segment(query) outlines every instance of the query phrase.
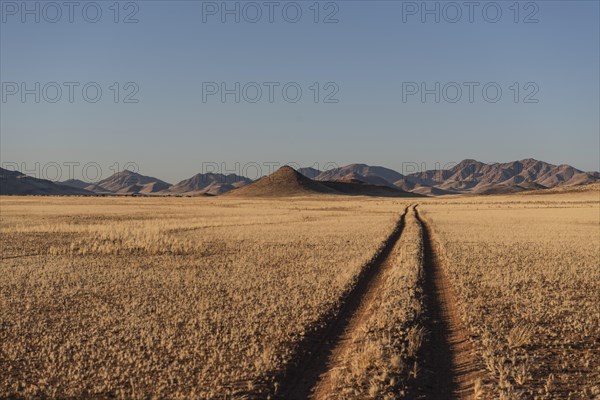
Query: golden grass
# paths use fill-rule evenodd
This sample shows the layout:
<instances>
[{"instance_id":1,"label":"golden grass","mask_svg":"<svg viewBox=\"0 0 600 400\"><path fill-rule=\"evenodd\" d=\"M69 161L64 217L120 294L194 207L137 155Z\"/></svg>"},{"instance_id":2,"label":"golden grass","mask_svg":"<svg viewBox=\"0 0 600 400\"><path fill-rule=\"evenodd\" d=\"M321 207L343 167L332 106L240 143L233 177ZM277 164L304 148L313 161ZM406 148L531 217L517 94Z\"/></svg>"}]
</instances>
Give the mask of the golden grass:
<instances>
[{"instance_id":1,"label":"golden grass","mask_svg":"<svg viewBox=\"0 0 600 400\"><path fill-rule=\"evenodd\" d=\"M403 200L335 197L256 200L225 198L98 198L0 197L0 397L237 398L265 398L277 394L282 373L305 337L335 311L362 268L392 231L398 213L409 203ZM474 383L479 399L524 399L593 398L600 395L600 354L597 347L600 334L600 196L596 191L574 191L540 195L447 197L421 200L419 208L433 228L464 325L471 332L483 380ZM356 331L331 376L333 398L400 398L409 391L420 364L417 354L424 334L420 325L423 264L421 231L411 211L381 289L368 312L363 329Z\"/></svg>"},{"instance_id":2,"label":"golden grass","mask_svg":"<svg viewBox=\"0 0 600 400\"><path fill-rule=\"evenodd\" d=\"M426 205L424 209L442 243L441 251L446 258L449 276L458 294L461 313L480 351L481 368L487 371L488 377L483 389L489 398L524 399L589 398L600 394L600 355L597 341L600 331L600 271L598 267L600 258L600 205L598 193L575 194L511 196L482 198L455 199Z\"/></svg>"},{"instance_id":3,"label":"golden grass","mask_svg":"<svg viewBox=\"0 0 600 400\"><path fill-rule=\"evenodd\" d=\"M264 397L277 391L276 378L291 357L297 344L336 303L391 230L402 204L365 200L314 200L252 201L219 199L1 198L2 275L0 288L0 396L107 397L227 398L248 393Z\"/></svg>"},{"instance_id":4,"label":"golden grass","mask_svg":"<svg viewBox=\"0 0 600 400\"><path fill-rule=\"evenodd\" d=\"M417 354L421 346L425 333L421 322L423 307L422 301L423 257L423 246L420 226L411 207L406 217L404 231L390 258L391 265L385 270L384 283L369 306L367 317L353 335L336 363L336 369L331 372L330 382L331 386L331 399L388 399L401 398L407 395L411 384L415 380L419 365Z\"/></svg>"}]
</instances>

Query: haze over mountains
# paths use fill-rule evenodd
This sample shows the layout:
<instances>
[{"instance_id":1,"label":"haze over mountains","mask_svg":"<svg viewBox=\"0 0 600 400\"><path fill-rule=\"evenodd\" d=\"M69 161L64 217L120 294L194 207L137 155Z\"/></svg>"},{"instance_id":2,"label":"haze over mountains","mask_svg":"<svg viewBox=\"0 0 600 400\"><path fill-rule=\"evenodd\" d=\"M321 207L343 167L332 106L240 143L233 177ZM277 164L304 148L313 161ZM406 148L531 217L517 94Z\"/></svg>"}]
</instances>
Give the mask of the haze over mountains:
<instances>
[{"instance_id":1,"label":"haze over mountains","mask_svg":"<svg viewBox=\"0 0 600 400\"><path fill-rule=\"evenodd\" d=\"M54 182L27 176L17 171L0 170L0 194L77 195L219 195L229 192L236 195L256 196L295 195L304 193L359 194L378 196L400 196L410 194L429 195L433 196L464 193L489 194L510 193L551 188L584 185L600 181L600 172L584 172L568 165L555 165L532 159L527 159L505 163L486 164L472 159L468 159L447 170L430 170L404 175L388 168L363 164L353 164L321 172L313 168L301 168L297 171L286 167L268 177L264 177L255 181L235 174L201 173L173 185L156 178L126 170L94 183L77 180Z\"/></svg>"}]
</instances>

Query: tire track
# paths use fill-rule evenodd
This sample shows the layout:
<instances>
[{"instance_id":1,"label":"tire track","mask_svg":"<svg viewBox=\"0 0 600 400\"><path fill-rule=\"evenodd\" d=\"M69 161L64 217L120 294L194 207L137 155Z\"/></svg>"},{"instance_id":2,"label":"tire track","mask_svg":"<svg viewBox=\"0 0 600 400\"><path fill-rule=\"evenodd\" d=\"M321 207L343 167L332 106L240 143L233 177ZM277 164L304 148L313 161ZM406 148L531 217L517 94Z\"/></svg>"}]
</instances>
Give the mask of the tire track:
<instances>
[{"instance_id":1,"label":"tire track","mask_svg":"<svg viewBox=\"0 0 600 400\"><path fill-rule=\"evenodd\" d=\"M328 371L334 367L336 357L344 347L354 331L368 315L369 306L384 282L385 269L391 264L389 261L392 250L398 242L404 226L405 218L409 207L406 207L399 219L393 232L385 241L380 250L361 272L354 287L344 298L337 314L327 319L320 329L310 335L300 344L298 352L283 375L279 398L289 400L312 399L326 399L328 384Z\"/></svg>"},{"instance_id":2,"label":"tire track","mask_svg":"<svg viewBox=\"0 0 600 400\"><path fill-rule=\"evenodd\" d=\"M454 294L450 283L443 269L442 259L433 240L432 228L422 217L415 206L416 217L422 228L424 251L424 272L425 278L424 285L427 314L425 320L425 325L429 333L428 341L424 345L420 356L423 361L423 372L417 391L422 398L441 400L452 399L468 399L474 397L474 384L478 377L476 367L474 346L469 339L469 334L462 322L459 315Z\"/></svg>"}]
</instances>

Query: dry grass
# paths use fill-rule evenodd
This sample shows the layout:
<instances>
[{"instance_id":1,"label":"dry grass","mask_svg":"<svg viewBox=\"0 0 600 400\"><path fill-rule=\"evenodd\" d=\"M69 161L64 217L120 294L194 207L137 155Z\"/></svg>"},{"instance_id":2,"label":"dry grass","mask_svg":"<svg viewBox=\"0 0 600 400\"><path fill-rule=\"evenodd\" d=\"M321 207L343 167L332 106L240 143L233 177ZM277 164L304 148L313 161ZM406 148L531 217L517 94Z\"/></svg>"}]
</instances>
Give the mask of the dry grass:
<instances>
[{"instance_id":1,"label":"dry grass","mask_svg":"<svg viewBox=\"0 0 600 400\"><path fill-rule=\"evenodd\" d=\"M222 398L252 393L264 397L277 391L276 377L289 360L298 342L336 303L391 230L402 204L364 200L326 200L260 201L197 199L1 198L1 231L2 257L0 293L0 396L97 397Z\"/></svg>"},{"instance_id":2,"label":"dry grass","mask_svg":"<svg viewBox=\"0 0 600 400\"><path fill-rule=\"evenodd\" d=\"M237 398L266 398L277 394L281 374L295 354L298 344L338 308L341 297L354 285L358 273L390 233L399 212L408 204L398 199L345 198L337 197L254 200L230 198L98 198L0 197L0 397ZM600 197L593 190L537 195L424 199L419 207L432 226L456 297L458 311L474 342L482 378L474 384L477 399L580 399L600 396L600 353L597 346L600 335L600 211ZM407 395L420 368L419 352L424 334L420 324L423 264L422 233L411 212L381 289L370 307L362 329L355 332L332 375L332 398L400 398Z\"/></svg>"},{"instance_id":3,"label":"dry grass","mask_svg":"<svg viewBox=\"0 0 600 400\"><path fill-rule=\"evenodd\" d=\"M600 271L597 264L600 259L600 207L598 193L576 193L566 195L522 196L458 199L425 206L426 213L442 242L442 251L447 259L449 274L458 295L462 317L469 327L480 351L481 369L487 370L487 383L482 389L487 393L485 398L520 399L592 398L600 394L600 354L597 349L600 330Z\"/></svg>"},{"instance_id":4,"label":"dry grass","mask_svg":"<svg viewBox=\"0 0 600 400\"><path fill-rule=\"evenodd\" d=\"M354 333L344 351L336 362L336 369L330 372L331 399L388 399L401 398L408 394L410 383L415 380L419 365L417 355L424 337L424 329L421 324L422 311L423 247L420 227L411 208L406 218L405 227L401 237L391 256L391 265L386 269L383 286L369 307L367 317Z\"/></svg>"}]
</instances>

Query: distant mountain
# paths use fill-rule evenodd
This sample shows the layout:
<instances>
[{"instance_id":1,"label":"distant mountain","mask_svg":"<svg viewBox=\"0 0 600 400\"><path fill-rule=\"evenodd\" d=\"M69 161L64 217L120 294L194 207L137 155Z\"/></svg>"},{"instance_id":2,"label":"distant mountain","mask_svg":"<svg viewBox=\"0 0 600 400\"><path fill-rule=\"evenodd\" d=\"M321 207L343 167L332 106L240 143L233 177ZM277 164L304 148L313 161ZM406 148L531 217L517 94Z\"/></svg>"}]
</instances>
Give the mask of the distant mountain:
<instances>
[{"instance_id":1,"label":"distant mountain","mask_svg":"<svg viewBox=\"0 0 600 400\"><path fill-rule=\"evenodd\" d=\"M342 179L351 179L355 178L370 183L378 185L383 185L393 187L393 183L404 178L404 175L388 168L377 166L371 166L364 164L352 164L345 166L325 171L318 175L315 179L319 181L338 181Z\"/></svg>"},{"instance_id":2,"label":"distant mountain","mask_svg":"<svg viewBox=\"0 0 600 400\"><path fill-rule=\"evenodd\" d=\"M164 191L169 189L170 185L165 183L161 181L157 181L144 184L135 184L127 186L116 191L111 193L120 194L156 194ZM98 190L100 193L103 189L102 186L98 186Z\"/></svg>"},{"instance_id":3,"label":"distant mountain","mask_svg":"<svg viewBox=\"0 0 600 400\"><path fill-rule=\"evenodd\" d=\"M59 182L54 182L61 185L62 185L80 189L86 189L90 184L90 183L82 181L83 180L74 179L70 179L65 181Z\"/></svg>"},{"instance_id":4,"label":"distant mountain","mask_svg":"<svg viewBox=\"0 0 600 400\"><path fill-rule=\"evenodd\" d=\"M407 175L405 179L395 182L397 186L407 188L415 185L428 186L455 192L493 193L502 192L508 192L587 184L600 180L600 174L596 172L584 172L567 165L555 165L533 159L527 159L505 163L486 164L472 159L468 159L447 170L433 170Z\"/></svg>"},{"instance_id":5,"label":"distant mountain","mask_svg":"<svg viewBox=\"0 0 600 400\"><path fill-rule=\"evenodd\" d=\"M157 178L145 176L128 170L124 170L96 183L89 187L91 189L98 192L102 192L106 191L111 193L122 194L134 194L139 193L146 194L157 193L168 189L171 185Z\"/></svg>"},{"instance_id":6,"label":"distant mountain","mask_svg":"<svg viewBox=\"0 0 600 400\"><path fill-rule=\"evenodd\" d=\"M29 177L17 171L2 170L2 194L95 194L192 195L219 195L232 191L239 193L266 193L265 195L286 195L290 193L314 193L380 195L404 195L408 192L420 195L436 196L466 193L481 194L493 194L525 192L584 185L600 182L600 172L585 172L568 165L555 165L529 158L522 160L504 163L485 163L467 158L451 168L443 170L430 170L404 175L388 168L363 164L353 164L325 171L309 167L296 170L290 167L283 167L270 176L261 178L255 181L235 174L201 173L173 185L156 178L125 170L99 182L89 183L74 179L62 182L55 182ZM240 190L245 186L252 186L246 190Z\"/></svg>"},{"instance_id":7,"label":"distant mountain","mask_svg":"<svg viewBox=\"0 0 600 400\"><path fill-rule=\"evenodd\" d=\"M199 173L188 179L182 181L170 187L168 192L175 193L209 194L216 195L221 194L252 182L251 179L233 174L226 175L215 173L207 173L205 174Z\"/></svg>"},{"instance_id":8,"label":"distant mountain","mask_svg":"<svg viewBox=\"0 0 600 400\"><path fill-rule=\"evenodd\" d=\"M60 184L48 180L35 178L26 175L18 171L9 171L0 167L0 194L3 195L92 195L93 193L84 189Z\"/></svg>"},{"instance_id":9,"label":"distant mountain","mask_svg":"<svg viewBox=\"0 0 600 400\"><path fill-rule=\"evenodd\" d=\"M288 166L283 166L270 175L262 177L254 182L236 190L229 192L227 195L247 197L277 197L296 196L316 194L336 194L335 190L328 187L303 175L292 168Z\"/></svg>"},{"instance_id":10,"label":"distant mountain","mask_svg":"<svg viewBox=\"0 0 600 400\"><path fill-rule=\"evenodd\" d=\"M417 197L421 195L406 192L399 189L383 185L374 185L352 178L347 177L333 181L327 181L313 180L305 176L292 168L288 166L284 166L275 172L241 188L228 193L228 195L246 197L282 197L295 196L318 195L326 194L333 195L352 195L398 197Z\"/></svg>"},{"instance_id":11,"label":"distant mountain","mask_svg":"<svg viewBox=\"0 0 600 400\"><path fill-rule=\"evenodd\" d=\"M393 187L406 191L420 194L437 196L442 195L465 193L493 194L498 193L511 193L564 186L583 185L600 181L600 172L584 172L567 165L555 165L533 159L526 159L512 162L488 164L471 159L465 159L450 169L442 170L429 170L410 174L406 176L387 168L370 166L363 164L353 164L322 172L315 179L319 181L362 182L374 185Z\"/></svg>"},{"instance_id":12,"label":"distant mountain","mask_svg":"<svg viewBox=\"0 0 600 400\"><path fill-rule=\"evenodd\" d=\"M144 185L143 185L138 193L147 194L155 193L159 193L169 189L171 185L162 181L158 180L157 181L151 182Z\"/></svg>"},{"instance_id":13,"label":"distant mountain","mask_svg":"<svg viewBox=\"0 0 600 400\"><path fill-rule=\"evenodd\" d=\"M364 176L360 174L353 172L336 179L332 181L337 182L351 182L358 183L375 185L380 186L386 186L392 188L397 188L393 184L389 182L385 179L377 175L373 174L369 174L368 176Z\"/></svg>"},{"instance_id":14,"label":"distant mountain","mask_svg":"<svg viewBox=\"0 0 600 400\"><path fill-rule=\"evenodd\" d=\"M85 187L86 190L93 192L97 194L109 194L113 193L95 183L92 183Z\"/></svg>"},{"instance_id":15,"label":"distant mountain","mask_svg":"<svg viewBox=\"0 0 600 400\"><path fill-rule=\"evenodd\" d=\"M315 179L318 175L322 173L323 172L319 170L311 167L305 167L303 168L299 168L297 171L303 175L311 179Z\"/></svg>"}]
</instances>

